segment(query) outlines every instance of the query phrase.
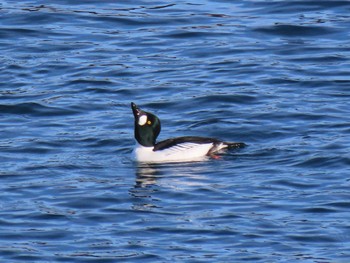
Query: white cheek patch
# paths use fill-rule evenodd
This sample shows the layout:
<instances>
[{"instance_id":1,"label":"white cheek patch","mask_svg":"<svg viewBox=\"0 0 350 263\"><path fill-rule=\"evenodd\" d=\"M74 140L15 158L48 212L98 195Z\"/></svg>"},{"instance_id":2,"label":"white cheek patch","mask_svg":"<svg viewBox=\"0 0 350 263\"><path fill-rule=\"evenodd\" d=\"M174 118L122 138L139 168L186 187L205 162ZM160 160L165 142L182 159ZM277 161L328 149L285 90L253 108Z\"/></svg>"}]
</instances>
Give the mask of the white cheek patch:
<instances>
[{"instance_id":1,"label":"white cheek patch","mask_svg":"<svg viewBox=\"0 0 350 263\"><path fill-rule=\"evenodd\" d=\"M138 124L141 126L145 125L147 121L147 116L145 115L143 115L139 117Z\"/></svg>"}]
</instances>

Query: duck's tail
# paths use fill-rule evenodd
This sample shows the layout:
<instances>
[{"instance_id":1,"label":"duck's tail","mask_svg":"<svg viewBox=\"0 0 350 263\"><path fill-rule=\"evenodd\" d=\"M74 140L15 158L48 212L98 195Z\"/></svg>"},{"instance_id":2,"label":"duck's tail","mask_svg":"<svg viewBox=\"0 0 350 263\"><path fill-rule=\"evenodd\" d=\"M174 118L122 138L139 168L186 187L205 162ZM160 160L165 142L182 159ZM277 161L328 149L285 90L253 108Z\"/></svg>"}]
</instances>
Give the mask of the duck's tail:
<instances>
[{"instance_id":1,"label":"duck's tail","mask_svg":"<svg viewBox=\"0 0 350 263\"><path fill-rule=\"evenodd\" d=\"M212 148L209 150L208 155L211 155L219 152L222 150L233 149L237 149L245 147L246 145L245 143L237 142L231 143L233 142L229 142L215 141L213 144Z\"/></svg>"},{"instance_id":2,"label":"duck's tail","mask_svg":"<svg viewBox=\"0 0 350 263\"><path fill-rule=\"evenodd\" d=\"M224 145L229 149L234 149L243 148L247 146L245 143L239 142L233 142L235 143L228 142L224 142Z\"/></svg>"}]
</instances>

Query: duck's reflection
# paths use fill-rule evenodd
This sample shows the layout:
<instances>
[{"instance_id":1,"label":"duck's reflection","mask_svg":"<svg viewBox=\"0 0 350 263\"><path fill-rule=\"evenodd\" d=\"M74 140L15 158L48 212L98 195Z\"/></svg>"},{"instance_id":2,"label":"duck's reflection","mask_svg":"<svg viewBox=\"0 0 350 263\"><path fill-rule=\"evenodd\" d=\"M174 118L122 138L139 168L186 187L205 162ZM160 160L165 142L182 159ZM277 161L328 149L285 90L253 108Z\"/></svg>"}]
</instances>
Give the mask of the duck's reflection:
<instances>
[{"instance_id":1,"label":"duck's reflection","mask_svg":"<svg viewBox=\"0 0 350 263\"><path fill-rule=\"evenodd\" d=\"M152 211L158 208L157 203L158 203L158 199L154 197L155 191L156 193L158 187L157 182L158 177L161 177L161 169L159 169L155 166L151 165L139 165L136 167L135 178L135 185L131 188L129 192L133 199L132 209L136 211Z\"/></svg>"},{"instance_id":2,"label":"duck's reflection","mask_svg":"<svg viewBox=\"0 0 350 263\"><path fill-rule=\"evenodd\" d=\"M153 165L142 164L137 167L135 179L135 188L143 188L149 186L158 184L157 183L157 178L162 176L161 168L154 165Z\"/></svg>"},{"instance_id":3,"label":"duck's reflection","mask_svg":"<svg viewBox=\"0 0 350 263\"><path fill-rule=\"evenodd\" d=\"M161 164L138 164L135 168L135 183L129 192L133 199L133 209L139 211L153 211L161 208L161 204L168 198L174 194L190 191L194 189L208 184L208 174L213 173L209 171L211 166L202 162L197 162L195 163Z\"/></svg>"},{"instance_id":4,"label":"duck's reflection","mask_svg":"<svg viewBox=\"0 0 350 263\"><path fill-rule=\"evenodd\" d=\"M177 188L177 189L196 186L205 184L206 179L208 174L208 167L205 163L199 162L193 162L191 163L160 164L140 164L136 167L135 176L135 182L134 189L143 188L161 187L164 188Z\"/></svg>"}]
</instances>

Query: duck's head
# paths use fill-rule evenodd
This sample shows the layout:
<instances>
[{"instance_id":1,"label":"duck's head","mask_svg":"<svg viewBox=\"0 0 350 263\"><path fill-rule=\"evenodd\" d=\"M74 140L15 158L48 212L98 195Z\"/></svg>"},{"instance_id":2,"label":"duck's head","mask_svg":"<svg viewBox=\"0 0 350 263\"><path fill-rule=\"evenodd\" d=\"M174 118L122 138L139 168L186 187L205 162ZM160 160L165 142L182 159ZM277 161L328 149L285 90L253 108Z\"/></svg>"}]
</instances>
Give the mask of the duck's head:
<instances>
[{"instance_id":1,"label":"duck's head","mask_svg":"<svg viewBox=\"0 0 350 263\"><path fill-rule=\"evenodd\" d=\"M134 123L135 128L134 131L134 135L137 142L143 146L150 147L155 145L156 139L160 133L161 127L160 121L157 116L151 113L146 112L140 109L136 104L132 102L131 105L132 110L134 115L135 122Z\"/></svg>"}]
</instances>

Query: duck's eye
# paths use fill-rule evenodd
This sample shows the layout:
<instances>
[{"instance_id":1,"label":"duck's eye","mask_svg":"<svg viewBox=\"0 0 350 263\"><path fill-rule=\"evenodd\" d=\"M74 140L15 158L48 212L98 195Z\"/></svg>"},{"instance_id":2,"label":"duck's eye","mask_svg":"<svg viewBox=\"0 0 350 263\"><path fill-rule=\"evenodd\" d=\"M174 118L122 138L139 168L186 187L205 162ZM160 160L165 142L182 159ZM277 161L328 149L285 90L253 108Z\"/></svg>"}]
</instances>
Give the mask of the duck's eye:
<instances>
[{"instance_id":1,"label":"duck's eye","mask_svg":"<svg viewBox=\"0 0 350 263\"><path fill-rule=\"evenodd\" d=\"M149 120L147 122L148 125L151 125L152 122Z\"/></svg>"}]
</instances>

